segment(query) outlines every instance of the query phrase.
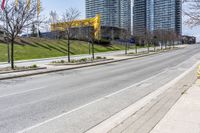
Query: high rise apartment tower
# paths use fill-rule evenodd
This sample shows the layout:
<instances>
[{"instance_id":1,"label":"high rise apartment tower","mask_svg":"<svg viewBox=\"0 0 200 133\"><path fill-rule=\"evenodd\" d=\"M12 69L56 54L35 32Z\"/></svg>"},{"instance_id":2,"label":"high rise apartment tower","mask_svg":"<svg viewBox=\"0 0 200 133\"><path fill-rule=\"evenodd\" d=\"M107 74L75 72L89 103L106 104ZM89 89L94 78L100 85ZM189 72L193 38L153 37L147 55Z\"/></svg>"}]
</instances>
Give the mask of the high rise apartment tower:
<instances>
[{"instance_id":1,"label":"high rise apartment tower","mask_svg":"<svg viewBox=\"0 0 200 133\"><path fill-rule=\"evenodd\" d=\"M102 26L106 26L122 28L128 30L132 29L131 28L131 0L86 0L86 18L90 18L95 16L95 15L99 13L101 16L101 24Z\"/></svg>"},{"instance_id":2,"label":"high rise apartment tower","mask_svg":"<svg viewBox=\"0 0 200 133\"><path fill-rule=\"evenodd\" d=\"M133 33L136 35L144 34L147 31L164 30L168 30L173 31L179 34L183 33L182 32L182 17L181 11L182 13L182 7L181 0L134 0L133 13Z\"/></svg>"}]
</instances>

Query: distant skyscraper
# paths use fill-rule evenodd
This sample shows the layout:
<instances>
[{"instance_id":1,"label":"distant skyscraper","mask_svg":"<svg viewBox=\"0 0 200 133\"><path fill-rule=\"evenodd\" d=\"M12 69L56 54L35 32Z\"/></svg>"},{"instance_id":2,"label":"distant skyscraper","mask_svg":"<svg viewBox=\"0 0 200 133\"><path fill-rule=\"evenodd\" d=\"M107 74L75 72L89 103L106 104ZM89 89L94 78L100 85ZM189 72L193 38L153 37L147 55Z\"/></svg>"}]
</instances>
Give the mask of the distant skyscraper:
<instances>
[{"instance_id":1,"label":"distant skyscraper","mask_svg":"<svg viewBox=\"0 0 200 133\"><path fill-rule=\"evenodd\" d=\"M134 0L133 13L133 34L136 35L144 34L145 30L147 26L146 13L147 15L146 10L146 0Z\"/></svg>"},{"instance_id":2,"label":"distant skyscraper","mask_svg":"<svg viewBox=\"0 0 200 133\"><path fill-rule=\"evenodd\" d=\"M120 2L120 26L121 28L128 29L130 32L131 30L131 0L119 0Z\"/></svg>"},{"instance_id":3,"label":"distant skyscraper","mask_svg":"<svg viewBox=\"0 0 200 133\"><path fill-rule=\"evenodd\" d=\"M86 0L86 17L89 18L94 17L98 12L101 16L101 22L102 26L107 26L123 28L129 30L131 29L131 0Z\"/></svg>"},{"instance_id":4,"label":"distant skyscraper","mask_svg":"<svg viewBox=\"0 0 200 133\"><path fill-rule=\"evenodd\" d=\"M147 31L164 30L172 30L179 34L183 33L182 32L182 24L181 15L182 9L181 0L134 0L133 13L133 32L135 35L142 34L143 34Z\"/></svg>"}]
</instances>

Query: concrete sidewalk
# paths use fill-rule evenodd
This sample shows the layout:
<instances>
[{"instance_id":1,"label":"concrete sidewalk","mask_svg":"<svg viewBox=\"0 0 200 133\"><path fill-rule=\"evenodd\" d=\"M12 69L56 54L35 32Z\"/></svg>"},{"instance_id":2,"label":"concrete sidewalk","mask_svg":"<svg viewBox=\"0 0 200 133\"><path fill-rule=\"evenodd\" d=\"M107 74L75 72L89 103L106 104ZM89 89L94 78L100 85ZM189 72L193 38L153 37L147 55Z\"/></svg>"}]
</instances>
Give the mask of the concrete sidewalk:
<instances>
[{"instance_id":1,"label":"concrete sidewalk","mask_svg":"<svg viewBox=\"0 0 200 133\"><path fill-rule=\"evenodd\" d=\"M152 133L200 133L200 80L197 80L195 84L185 93L182 96L178 101L171 109L166 115L155 127L151 132Z\"/></svg>"}]
</instances>

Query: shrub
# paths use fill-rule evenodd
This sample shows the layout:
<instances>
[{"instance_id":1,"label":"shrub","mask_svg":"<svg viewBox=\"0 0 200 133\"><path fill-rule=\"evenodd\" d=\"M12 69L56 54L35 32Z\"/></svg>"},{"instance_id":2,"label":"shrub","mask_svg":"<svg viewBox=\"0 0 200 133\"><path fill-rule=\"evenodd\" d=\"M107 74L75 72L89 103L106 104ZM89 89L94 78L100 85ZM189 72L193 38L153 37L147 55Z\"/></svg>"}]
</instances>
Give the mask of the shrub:
<instances>
[{"instance_id":1,"label":"shrub","mask_svg":"<svg viewBox=\"0 0 200 133\"><path fill-rule=\"evenodd\" d=\"M61 60L60 63L65 63L65 61L63 60Z\"/></svg>"},{"instance_id":2,"label":"shrub","mask_svg":"<svg viewBox=\"0 0 200 133\"><path fill-rule=\"evenodd\" d=\"M35 68L39 67L35 64L30 67L31 68Z\"/></svg>"},{"instance_id":3,"label":"shrub","mask_svg":"<svg viewBox=\"0 0 200 133\"><path fill-rule=\"evenodd\" d=\"M102 40L96 40L95 43L98 44L105 45L109 45L110 44L110 40L104 39L100 39Z\"/></svg>"},{"instance_id":4,"label":"shrub","mask_svg":"<svg viewBox=\"0 0 200 133\"><path fill-rule=\"evenodd\" d=\"M136 54L133 52L129 52L129 54Z\"/></svg>"},{"instance_id":5,"label":"shrub","mask_svg":"<svg viewBox=\"0 0 200 133\"><path fill-rule=\"evenodd\" d=\"M84 58L80 59L80 62L86 62L87 60L87 58Z\"/></svg>"},{"instance_id":6,"label":"shrub","mask_svg":"<svg viewBox=\"0 0 200 133\"><path fill-rule=\"evenodd\" d=\"M74 60L71 60L71 63L76 63L78 61Z\"/></svg>"},{"instance_id":7,"label":"shrub","mask_svg":"<svg viewBox=\"0 0 200 133\"><path fill-rule=\"evenodd\" d=\"M96 59L102 59L102 57L101 56L97 56Z\"/></svg>"}]
</instances>

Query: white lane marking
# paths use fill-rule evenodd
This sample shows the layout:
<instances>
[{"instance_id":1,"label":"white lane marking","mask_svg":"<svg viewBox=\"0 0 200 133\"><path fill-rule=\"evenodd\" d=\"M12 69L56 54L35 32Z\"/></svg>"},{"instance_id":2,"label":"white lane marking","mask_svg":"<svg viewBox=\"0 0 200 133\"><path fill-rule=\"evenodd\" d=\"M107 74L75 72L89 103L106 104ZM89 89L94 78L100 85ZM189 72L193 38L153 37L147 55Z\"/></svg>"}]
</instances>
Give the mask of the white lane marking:
<instances>
[{"instance_id":1,"label":"white lane marking","mask_svg":"<svg viewBox=\"0 0 200 133\"><path fill-rule=\"evenodd\" d=\"M61 114L57 116L42 122L30 127L29 127L17 132L18 133L25 133L33 129L43 125L47 123L62 117L69 114L84 108L85 107L86 107L95 103L103 100L107 98L120 93L129 89L142 83L152 79L170 70L171 69L168 69L164 70L164 71L153 76L141 81L130 86L118 91L103 97L91 102L79 107L65 113ZM186 60L187 61L183 61L183 62L175 66L178 67L185 63L186 62L188 61ZM189 59L191 59L196 56L193 56ZM190 66L189 68L191 68Z\"/></svg>"},{"instance_id":2,"label":"white lane marking","mask_svg":"<svg viewBox=\"0 0 200 133\"><path fill-rule=\"evenodd\" d=\"M45 88L47 87L41 87L37 88L31 89L24 91L18 92L5 95L0 96L0 98L2 98L10 96L22 94L33 91L40 90Z\"/></svg>"},{"instance_id":3,"label":"white lane marking","mask_svg":"<svg viewBox=\"0 0 200 133\"><path fill-rule=\"evenodd\" d=\"M33 129L40 126L45 124L49 122L57 119L69 114L79 110L83 108L93 104L97 102L101 101L112 96L120 93L129 89L142 83L152 79L158 76L159 75L160 75L166 72L167 71L169 70L164 70L164 71L155 75L151 77L141 81L132 85L121 90L117 91L113 93L103 97L91 102L79 107L67 112L52 118L45 121L37 124L33 126L27 128L17 132L18 133L24 133Z\"/></svg>"}]
</instances>

